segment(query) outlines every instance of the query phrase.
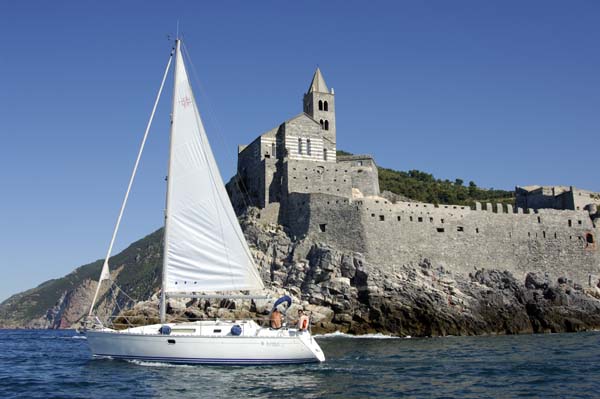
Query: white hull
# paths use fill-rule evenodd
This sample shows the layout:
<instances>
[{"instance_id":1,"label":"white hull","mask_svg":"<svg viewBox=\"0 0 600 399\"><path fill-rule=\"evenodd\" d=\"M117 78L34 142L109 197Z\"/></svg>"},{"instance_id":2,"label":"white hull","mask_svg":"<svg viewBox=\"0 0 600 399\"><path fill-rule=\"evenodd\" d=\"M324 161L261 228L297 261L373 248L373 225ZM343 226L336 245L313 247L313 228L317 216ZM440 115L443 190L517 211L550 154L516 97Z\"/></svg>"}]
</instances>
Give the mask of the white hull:
<instances>
[{"instance_id":1,"label":"white hull","mask_svg":"<svg viewBox=\"0 0 600 399\"><path fill-rule=\"evenodd\" d=\"M168 324L172 330L171 335L163 335L158 332L161 325L153 325L118 331L109 329L93 330L87 331L87 340L94 357L193 364L271 364L319 362L325 360L323 352L308 331L299 331L295 329L272 330L268 328L262 328L252 321L234 322L206 321L202 322L179 324ZM231 327L236 324L242 327L242 333L238 336L231 334Z\"/></svg>"}]
</instances>

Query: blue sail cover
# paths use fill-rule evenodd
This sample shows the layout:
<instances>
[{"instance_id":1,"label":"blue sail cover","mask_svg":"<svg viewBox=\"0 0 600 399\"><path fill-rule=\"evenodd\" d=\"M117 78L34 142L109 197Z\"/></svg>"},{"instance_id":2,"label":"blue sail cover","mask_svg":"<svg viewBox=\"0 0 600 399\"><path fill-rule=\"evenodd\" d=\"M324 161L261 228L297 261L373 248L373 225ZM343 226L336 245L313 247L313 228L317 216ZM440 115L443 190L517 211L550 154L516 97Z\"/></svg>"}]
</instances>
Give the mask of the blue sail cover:
<instances>
[{"instance_id":1,"label":"blue sail cover","mask_svg":"<svg viewBox=\"0 0 600 399\"><path fill-rule=\"evenodd\" d=\"M292 299L290 296L286 295L285 295L280 298L274 303L272 311L273 311L280 305L284 303L287 303L287 308L291 307Z\"/></svg>"}]
</instances>

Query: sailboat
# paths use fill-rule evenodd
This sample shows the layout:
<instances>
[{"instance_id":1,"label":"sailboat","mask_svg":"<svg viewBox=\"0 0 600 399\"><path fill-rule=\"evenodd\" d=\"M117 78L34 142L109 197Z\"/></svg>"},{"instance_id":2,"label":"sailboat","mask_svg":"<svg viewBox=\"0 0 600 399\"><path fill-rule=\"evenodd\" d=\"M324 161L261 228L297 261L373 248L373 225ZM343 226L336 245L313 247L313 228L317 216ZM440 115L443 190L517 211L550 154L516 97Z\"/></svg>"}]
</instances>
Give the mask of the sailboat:
<instances>
[{"instance_id":1,"label":"sailboat","mask_svg":"<svg viewBox=\"0 0 600 399\"><path fill-rule=\"evenodd\" d=\"M188 77L181 50L181 40L177 39L169 58L140 149L102 269L101 275L89 312L85 333L93 356L118 359L132 359L173 363L206 364L272 364L321 362L325 360L323 352L308 329L263 327L253 320L207 320L173 323L166 321L167 298L219 298L219 292L264 292L264 286L226 191L205 132ZM160 311L161 323L119 330L107 327L93 313L102 282L111 278L108 262L143 149L173 58L175 62L164 234L164 246ZM255 298L251 295L244 294L236 297Z\"/></svg>"}]
</instances>

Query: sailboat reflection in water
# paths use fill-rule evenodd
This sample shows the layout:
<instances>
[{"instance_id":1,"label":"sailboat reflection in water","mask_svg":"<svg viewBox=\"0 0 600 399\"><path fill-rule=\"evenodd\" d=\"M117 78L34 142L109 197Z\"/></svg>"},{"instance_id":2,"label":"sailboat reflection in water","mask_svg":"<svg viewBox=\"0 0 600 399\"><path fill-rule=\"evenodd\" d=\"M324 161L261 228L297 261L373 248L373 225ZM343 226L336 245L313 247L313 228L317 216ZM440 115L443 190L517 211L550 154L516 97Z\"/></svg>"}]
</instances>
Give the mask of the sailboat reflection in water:
<instances>
[{"instance_id":1,"label":"sailboat reflection in water","mask_svg":"<svg viewBox=\"0 0 600 399\"><path fill-rule=\"evenodd\" d=\"M317 362L325 360L323 352L308 330L294 328L274 329L260 326L254 320L202 321L169 324L166 319L166 297L220 297L209 293L239 291L260 292L264 287L226 191L204 129L182 57L181 41L177 40L169 59L115 228L86 324L87 340L94 357L104 357L184 363L217 364L261 364ZM164 258L160 307L161 323L118 330L107 328L94 315L94 306L103 280L110 280L108 261L151 123L174 55L175 64L164 237ZM206 294L197 296L198 291Z\"/></svg>"}]
</instances>

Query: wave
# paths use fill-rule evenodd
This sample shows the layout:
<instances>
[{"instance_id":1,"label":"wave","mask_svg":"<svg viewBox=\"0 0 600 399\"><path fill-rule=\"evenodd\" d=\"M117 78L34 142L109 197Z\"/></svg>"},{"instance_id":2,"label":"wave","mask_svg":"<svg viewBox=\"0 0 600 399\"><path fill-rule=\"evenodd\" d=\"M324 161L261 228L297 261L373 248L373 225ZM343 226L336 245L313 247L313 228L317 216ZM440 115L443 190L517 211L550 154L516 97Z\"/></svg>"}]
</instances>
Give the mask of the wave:
<instances>
[{"instance_id":1,"label":"wave","mask_svg":"<svg viewBox=\"0 0 600 399\"><path fill-rule=\"evenodd\" d=\"M382 333L369 334L357 335L349 334L338 331L332 333L320 334L315 335L312 337L319 338L339 338L366 339L394 339L413 338L410 336L402 337L382 334Z\"/></svg>"},{"instance_id":2,"label":"wave","mask_svg":"<svg viewBox=\"0 0 600 399\"><path fill-rule=\"evenodd\" d=\"M182 367L186 368L189 367L193 367L192 365L180 364L176 364L160 362L147 361L137 360L125 360L129 363L130 363L141 366L148 367Z\"/></svg>"}]
</instances>

